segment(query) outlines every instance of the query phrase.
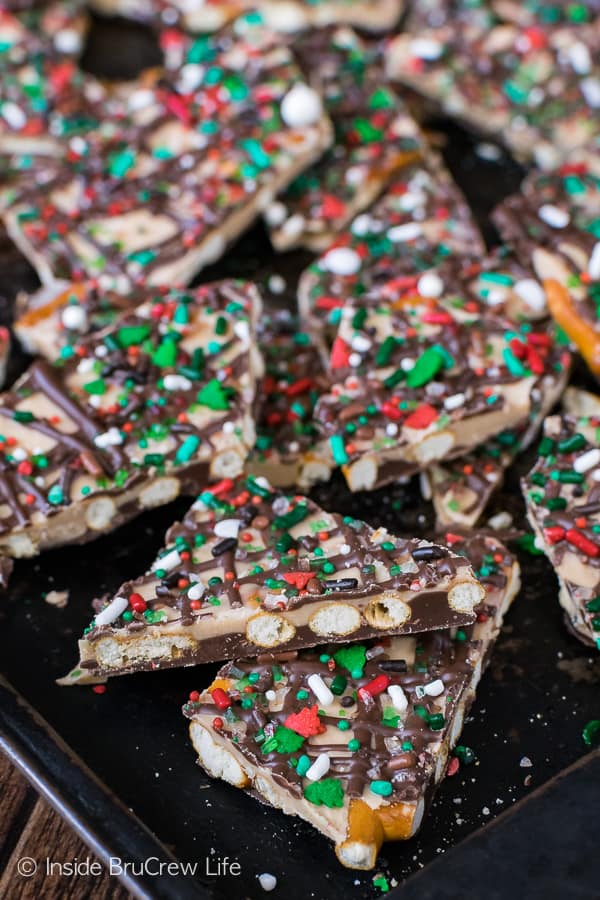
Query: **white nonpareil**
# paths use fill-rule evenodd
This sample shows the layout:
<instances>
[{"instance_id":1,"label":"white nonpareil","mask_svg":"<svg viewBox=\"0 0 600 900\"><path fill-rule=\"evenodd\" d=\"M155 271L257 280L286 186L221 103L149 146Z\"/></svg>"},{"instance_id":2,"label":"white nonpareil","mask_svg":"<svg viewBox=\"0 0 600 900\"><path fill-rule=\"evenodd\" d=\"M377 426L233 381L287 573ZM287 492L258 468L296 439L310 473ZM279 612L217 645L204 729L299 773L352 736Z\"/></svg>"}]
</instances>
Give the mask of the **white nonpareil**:
<instances>
[{"instance_id":1,"label":"white nonpareil","mask_svg":"<svg viewBox=\"0 0 600 900\"><path fill-rule=\"evenodd\" d=\"M323 111L321 99L317 93L306 84L298 83L284 96L281 105L281 115L284 122L288 127L299 128L316 124L321 118Z\"/></svg>"}]
</instances>

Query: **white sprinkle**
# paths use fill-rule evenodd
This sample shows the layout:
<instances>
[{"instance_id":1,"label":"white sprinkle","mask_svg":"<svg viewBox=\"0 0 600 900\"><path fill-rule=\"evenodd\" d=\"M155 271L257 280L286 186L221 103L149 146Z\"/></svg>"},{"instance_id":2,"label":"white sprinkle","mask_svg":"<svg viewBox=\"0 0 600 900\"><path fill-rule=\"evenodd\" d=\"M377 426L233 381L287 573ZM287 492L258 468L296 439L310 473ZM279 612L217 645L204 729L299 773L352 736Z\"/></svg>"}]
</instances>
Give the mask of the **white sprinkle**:
<instances>
[{"instance_id":1,"label":"white sprinkle","mask_svg":"<svg viewBox=\"0 0 600 900\"><path fill-rule=\"evenodd\" d=\"M445 409L449 410L453 410L458 408L464 404L466 398L464 393L460 392L450 396L444 399L444 405Z\"/></svg>"},{"instance_id":2,"label":"white sprinkle","mask_svg":"<svg viewBox=\"0 0 600 900\"><path fill-rule=\"evenodd\" d=\"M395 437L398 433L398 425L395 423L388 423L385 428L386 434L390 437Z\"/></svg>"},{"instance_id":3,"label":"white sprinkle","mask_svg":"<svg viewBox=\"0 0 600 900\"><path fill-rule=\"evenodd\" d=\"M218 537L226 538L237 537L242 524L241 520L230 518L228 519L224 519L216 523L214 527L214 532Z\"/></svg>"},{"instance_id":4,"label":"white sprinkle","mask_svg":"<svg viewBox=\"0 0 600 900\"><path fill-rule=\"evenodd\" d=\"M404 242L414 240L422 234L422 228L418 223L412 222L390 228L387 232L387 237L393 242Z\"/></svg>"},{"instance_id":5,"label":"white sprinkle","mask_svg":"<svg viewBox=\"0 0 600 900\"><path fill-rule=\"evenodd\" d=\"M405 372L411 371L415 364L415 359L408 357L404 357L400 362L400 368Z\"/></svg>"},{"instance_id":6,"label":"white sprinkle","mask_svg":"<svg viewBox=\"0 0 600 900\"><path fill-rule=\"evenodd\" d=\"M247 321L242 319L243 320L237 320L234 325L234 332L236 336L239 340L247 343L250 339L250 332L249 325Z\"/></svg>"},{"instance_id":7,"label":"white sprinkle","mask_svg":"<svg viewBox=\"0 0 600 900\"><path fill-rule=\"evenodd\" d=\"M62 322L65 328L73 330L82 331L87 327L87 316L85 310L80 305L68 305L63 311L61 315Z\"/></svg>"},{"instance_id":8,"label":"white sprinkle","mask_svg":"<svg viewBox=\"0 0 600 900\"><path fill-rule=\"evenodd\" d=\"M106 625L111 623L119 617L127 608L129 604L127 599L123 597L116 597L108 606L95 616L95 624L98 626Z\"/></svg>"},{"instance_id":9,"label":"white sprinkle","mask_svg":"<svg viewBox=\"0 0 600 900\"><path fill-rule=\"evenodd\" d=\"M594 245L592 250L588 264L588 274L592 280L600 280L600 241Z\"/></svg>"},{"instance_id":10,"label":"white sprinkle","mask_svg":"<svg viewBox=\"0 0 600 900\"><path fill-rule=\"evenodd\" d=\"M259 883L262 889L266 892L270 892L276 888L277 882L277 878L273 875L269 873L263 873L258 876Z\"/></svg>"},{"instance_id":11,"label":"white sprinkle","mask_svg":"<svg viewBox=\"0 0 600 900\"><path fill-rule=\"evenodd\" d=\"M351 353L348 359L349 365L354 368L360 366L362 362L362 356L358 353Z\"/></svg>"},{"instance_id":12,"label":"white sprinkle","mask_svg":"<svg viewBox=\"0 0 600 900\"><path fill-rule=\"evenodd\" d=\"M164 387L170 391L186 391L192 388L192 382L185 376L174 374L168 374L163 378Z\"/></svg>"},{"instance_id":13,"label":"white sprinkle","mask_svg":"<svg viewBox=\"0 0 600 900\"><path fill-rule=\"evenodd\" d=\"M443 51L443 45L437 41L426 38L417 38L410 41L410 51L413 56L422 59L432 61L439 59Z\"/></svg>"},{"instance_id":14,"label":"white sprinkle","mask_svg":"<svg viewBox=\"0 0 600 900\"><path fill-rule=\"evenodd\" d=\"M503 511L488 519L488 525L494 530L499 530L510 527L513 521L512 516L507 511Z\"/></svg>"},{"instance_id":15,"label":"white sprinkle","mask_svg":"<svg viewBox=\"0 0 600 900\"><path fill-rule=\"evenodd\" d=\"M116 446L122 444L124 441L123 437L119 430L115 427L111 427L108 431L95 436L94 440L94 444L100 448L105 448L111 446Z\"/></svg>"},{"instance_id":16,"label":"white sprinkle","mask_svg":"<svg viewBox=\"0 0 600 900\"><path fill-rule=\"evenodd\" d=\"M600 108L600 78L594 77L588 77L580 81L580 88L585 100L589 107L596 109Z\"/></svg>"},{"instance_id":17,"label":"white sprinkle","mask_svg":"<svg viewBox=\"0 0 600 900\"><path fill-rule=\"evenodd\" d=\"M306 778L314 782L318 781L326 775L330 768L330 758L328 753L321 753L315 760L306 773Z\"/></svg>"},{"instance_id":18,"label":"white sprinkle","mask_svg":"<svg viewBox=\"0 0 600 900\"><path fill-rule=\"evenodd\" d=\"M402 686L393 684L387 688L387 692L395 709L400 713L404 713L408 706L408 700Z\"/></svg>"},{"instance_id":19,"label":"white sprinkle","mask_svg":"<svg viewBox=\"0 0 600 900\"><path fill-rule=\"evenodd\" d=\"M573 469L578 473L584 473L600 464L600 449L596 448L592 448L577 458L573 463Z\"/></svg>"},{"instance_id":20,"label":"white sprinkle","mask_svg":"<svg viewBox=\"0 0 600 900\"><path fill-rule=\"evenodd\" d=\"M197 64L188 63L182 66L179 73L180 79L180 86L183 90L183 93L191 92L201 84L205 73L204 67Z\"/></svg>"},{"instance_id":21,"label":"white sprinkle","mask_svg":"<svg viewBox=\"0 0 600 900\"><path fill-rule=\"evenodd\" d=\"M77 31L65 28L58 32L54 39L54 44L56 48L60 53L69 54L77 53L81 47L81 38Z\"/></svg>"},{"instance_id":22,"label":"white sprinkle","mask_svg":"<svg viewBox=\"0 0 600 900\"><path fill-rule=\"evenodd\" d=\"M322 267L336 275L349 276L356 274L361 269L362 261L358 253L350 248L344 247L338 247L331 250L322 258L321 263Z\"/></svg>"},{"instance_id":23,"label":"white sprinkle","mask_svg":"<svg viewBox=\"0 0 600 900\"><path fill-rule=\"evenodd\" d=\"M444 288L444 282L436 272L429 272L420 277L417 283L417 290L421 296L426 297L436 298L442 295Z\"/></svg>"},{"instance_id":24,"label":"white sprinkle","mask_svg":"<svg viewBox=\"0 0 600 900\"><path fill-rule=\"evenodd\" d=\"M362 335L355 335L352 340L351 345L353 349L360 353L364 353L369 350L373 343L366 337Z\"/></svg>"},{"instance_id":25,"label":"white sprinkle","mask_svg":"<svg viewBox=\"0 0 600 900\"><path fill-rule=\"evenodd\" d=\"M481 158L487 161L496 161L500 160L502 156L502 152L497 145L487 142L480 142L475 148L476 154Z\"/></svg>"},{"instance_id":26,"label":"white sprinkle","mask_svg":"<svg viewBox=\"0 0 600 900\"><path fill-rule=\"evenodd\" d=\"M361 214L352 222L351 229L352 233L358 236L363 236L371 231L371 224L372 220L370 214Z\"/></svg>"},{"instance_id":27,"label":"white sprinkle","mask_svg":"<svg viewBox=\"0 0 600 900\"><path fill-rule=\"evenodd\" d=\"M275 274L270 276L268 280L268 287L270 291L274 294L278 295L283 294L286 288L286 282L284 278L279 275Z\"/></svg>"},{"instance_id":28,"label":"white sprinkle","mask_svg":"<svg viewBox=\"0 0 600 900\"><path fill-rule=\"evenodd\" d=\"M264 217L267 225L272 228L281 226L287 217L288 214L286 206L280 201L275 201L268 206L264 214Z\"/></svg>"},{"instance_id":29,"label":"white sprinkle","mask_svg":"<svg viewBox=\"0 0 600 900\"><path fill-rule=\"evenodd\" d=\"M265 696L266 698L269 702L273 702L276 698L276 693L274 690L270 689L265 692Z\"/></svg>"},{"instance_id":30,"label":"white sprinkle","mask_svg":"<svg viewBox=\"0 0 600 900\"><path fill-rule=\"evenodd\" d=\"M426 695L433 697L440 696L444 691L444 684L441 679L437 679L432 682L426 685L424 689Z\"/></svg>"},{"instance_id":31,"label":"white sprinkle","mask_svg":"<svg viewBox=\"0 0 600 900\"><path fill-rule=\"evenodd\" d=\"M521 758L520 763L520 767L524 768L528 768L533 766L533 764L530 758L525 756Z\"/></svg>"},{"instance_id":32,"label":"white sprinkle","mask_svg":"<svg viewBox=\"0 0 600 900\"><path fill-rule=\"evenodd\" d=\"M151 568L153 572L159 569L170 571L176 568L181 562L181 558L178 550L174 549L163 556L158 558L153 564Z\"/></svg>"},{"instance_id":33,"label":"white sprinkle","mask_svg":"<svg viewBox=\"0 0 600 900\"><path fill-rule=\"evenodd\" d=\"M516 282L514 286L514 291L521 300L535 312L542 312L546 310L547 302L545 293L539 282L531 278L524 278Z\"/></svg>"},{"instance_id":34,"label":"white sprinkle","mask_svg":"<svg viewBox=\"0 0 600 900\"><path fill-rule=\"evenodd\" d=\"M539 218L551 227L559 229L566 227L570 221L570 217L568 213L555 205L549 204L543 204L538 211Z\"/></svg>"},{"instance_id":35,"label":"white sprinkle","mask_svg":"<svg viewBox=\"0 0 600 900\"><path fill-rule=\"evenodd\" d=\"M592 65L592 61L588 47L583 43L579 41L570 47L568 54L570 63L576 73L580 75L586 75L591 71Z\"/></svg>"},{"instance_id":36,"label":"white sprinkle","mask_svg":"<svg viewBox=\"0 0 600 900\"><path fill-rule=\"evenodd\" d=\"M0 109L0 113L10 127L16 130L23 128L25 126L27 119L24 112L18 105L8 100L7 102L3 103Z\"/></svg>"},{"instance_id":37,"label":"white sprinkle","mask_svg":"<svg viewBox=\"0 0 600 900\"><path fill-rule=\"evenodd\" d=\"M308 685L317 698L320 704L325 707L331 705L334 701L334 696L319 674L313 673L307 680Z\"/></svg>"},{"instance_id":38,"label":"white sprinkle","mask_svg":"<svg viewBox=\"0 0 600 900\"><path fill-rule=\"evenodd\" d=\"M25 460L27 457L27 453L22 447L18 447L13 450L11 455L15 461L19 462Z\"/></svg>"},{"instance_id":39,"label":"white sprinkle","mask_svg":"<svg viewBox=\"0 0 600 900\"><path fill-rule=\"evenodd\" d=\"M284 97L281 104L281 116L285 124L291 128L300 128L316 124L321 119L323 112L322 103L319 96L314 90L304 83L297 83Z\"/></svg>"},{"instance_id":40,"label":"white sprinkle","mask_svg":"<svg viewBox=\"0 0 600 900\"><path fill-rule=\"evenodd\" d=\"M191 600L199 600L203 594L205 589L204 585L202 581L198 581L190 587L187 593L188 598Z\"/></svg>"}]
</instances>

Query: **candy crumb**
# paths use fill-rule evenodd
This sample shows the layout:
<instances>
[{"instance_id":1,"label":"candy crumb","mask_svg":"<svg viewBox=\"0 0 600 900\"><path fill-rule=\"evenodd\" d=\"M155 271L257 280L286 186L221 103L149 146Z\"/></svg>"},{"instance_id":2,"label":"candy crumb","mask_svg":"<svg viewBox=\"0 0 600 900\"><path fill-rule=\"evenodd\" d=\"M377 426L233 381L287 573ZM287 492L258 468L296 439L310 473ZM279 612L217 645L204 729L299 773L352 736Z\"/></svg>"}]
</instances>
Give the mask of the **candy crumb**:
<instances>
[{"instance_id":1,"label":"candy crumb","mask_svg":"<svg viewBox=\"0 0 600 900\"><path fill-rule=\"evenodd\" d=\"M262 889L266 892L270 892L276 888L277 882L277 878L273 875L269 873L263 873L258 876L259 883Z\"/></svg>"}]
</instances>

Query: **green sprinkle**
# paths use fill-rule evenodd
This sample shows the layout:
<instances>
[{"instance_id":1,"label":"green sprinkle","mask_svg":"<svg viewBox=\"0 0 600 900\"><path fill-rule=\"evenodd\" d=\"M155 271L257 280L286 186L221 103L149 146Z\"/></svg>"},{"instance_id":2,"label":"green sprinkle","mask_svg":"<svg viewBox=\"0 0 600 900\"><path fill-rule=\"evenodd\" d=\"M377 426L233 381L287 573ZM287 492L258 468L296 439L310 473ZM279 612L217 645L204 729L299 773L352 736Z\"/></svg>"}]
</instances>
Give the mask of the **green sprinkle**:
<instances>
[{"instance_id":1,"label":"green sprinkle","mask_svg":"<svg viewBox=\"0 0 600 900\"><path fill-rule=\"evenodd\" d=\"M186 463L194 456L200 444L200 438L195 435L189 435L180 446L177 451L175 459L177 463Z\"/></svg>"},{"instance_id":2,"label":"green sprinkle","mask_svg":"<svg viewBox=\"0 0 600 900\"><path fill-rule=\"evenodd\" d=\"M48 502L52 505L61 505L64 501L64 494L62 488L58 485L54 484L50 489L47 496Z\"/></svg>"},{"instance_id":3,"label":"green sprinkle","mask_svg":"<svg viewBox=\"0 0 600 900\"><path fill-rule=\"evenodd\" d=\"M377 780L370 783L370 790L374 793L380 796L386 797L390 796L393 792L393 784L389 781L381 780Z\"/></svg>"},{"instance_id":4,"label":"green sprinkle","mask_svg":"<svg viewBox=\"0 0 600 900\"><path fill-rule=\"evenodd\" d=\"M329 808L341 808L344 804L344 794L342 784L339 779L329 778L307 785L304 790L304 797L310 802L318 806L323 805Z\"/></svg>"},{"instance_id":5,"label":"green sprinkle","mask_svg":"<svg viewBox=\"0 0 600 900\"><path fill-rule=\"evenodd\" d=\"M337 465L343 465L349 462L349 458L345 450L344 440L341 435L334 435L330 437L330 444L333 457L334 460Z\"/></svg>"}]
</instances>

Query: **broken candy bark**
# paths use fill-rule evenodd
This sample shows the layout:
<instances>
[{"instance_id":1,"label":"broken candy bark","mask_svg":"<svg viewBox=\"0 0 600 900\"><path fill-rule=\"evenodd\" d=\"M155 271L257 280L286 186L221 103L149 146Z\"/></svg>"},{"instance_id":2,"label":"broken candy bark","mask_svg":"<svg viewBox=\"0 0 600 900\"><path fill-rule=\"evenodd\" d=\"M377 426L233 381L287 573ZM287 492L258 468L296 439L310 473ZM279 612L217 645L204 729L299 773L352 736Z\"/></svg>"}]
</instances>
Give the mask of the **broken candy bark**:
<instances>
[{"instance_id":1,"label":"broken candy bark","mask_svg":"<svg viewBox=\"0 0 600 900\"><path fill-rule=\"evenodd\" d=\"M595 23L586 26L524 29L514 24L500 24L488 29L451 21L436 29L427 28L393 37L388 47L388 72L393 77L439 103L446 113L464 120L505 143L517 156L528 160L533 157L542 168L550 168L564 162L571 152L588 144L597 133L597 112L600 105L599 74L600 31Z\"/></svg>"},{"instance_id":2,"label":"broken candy bark","mask_svg":"<svg viewBox=\"0 0 600 900\"><path fill-rule=\"evenodd\" d=\"M166 545L147 575L124 584L110 601L96 604L97 614L80 645L80 664L62 683L230 658L240 655L255 656L269 649L290 650L323 642L420 631L474 621L474 609L484 596L467 562L445 548L425 541L395 538L382 528L374 529L357 519L327 512L305 497L275 492L265 480L247 477L204 490L183 521L173 526L167 535Z\"/></svg>"},{"instance_id":3,"label":"broken candy bark","mask_svg":"<svg viewBox=\"0 0 600 900\"><path fill-rule=\"evenodd\" d=\"M152 24L177 24L186 30L204 32L220 28L234 16L244 9L259 10L271 27L282 32L295 32L310 27L321 27L333 24L346 24L374 31L384 31L392 28L399 19L404 5L403 0L204 0L198 3L188 3L183 0L109 0L93 0L92 5L102 13L135 19Z\"/></svg>"},{"instance_id":4,"label":"broken candy bark","mask_svg":"<svg viewBox=\"0 0 600 900\"><path fill-rule=\"evenodd\" d=\"M321 340L325 337L330 344L335 334L343 307L348 299L359 297L395 277L399 283L416 283L415 273L424 273L452 255L477 257L485 252L482 240L469 208L438 157L429 154L426 161L412 164L390 184L382 196L369 211L358 216L346 232L340 235L326 252L306 269L301 278L298 291L298 300L301 316L307 328Z\"/></svg>"},{"instance_id":5,"label":"broken candy bark","mask_svg":"<svg viewBox=\"0 0 600 900\"><path fill-rule=\"evenodd\" d=\"M29 557L45 548L61 544L86 541L111 530L143 510L169 502L181 492L194 493L208 480L238 475L254 439L253 407L256 376L262 375L251 326L261 303L254 287L248 283L231 281L208 285L191 292L169 292L167 305L157 296L97 334L63 350L56 362L35 361L10 391L0 396L0 426L2 457L0 476L0 554Z\"/></svg>"},{"instance_id":6,"label":"broken candy bark","mask_svg":"<svg viewBox=\"0 0 600 900\"><path fill-rule=\"evenodd\" d=\"M272 485L278 487L298 486L302 490L308 490L316 482L328 480L334 465L328 443L321 439L313 418L314 408L319 396L328 389L329 380L324 370L321 356L308 334L298 329L295 319L282 313L260 323L258 339L265 366L265 375L257 389L256 445L247 462L246 470L257 476L265 476Z\"/></svg>"},{"instance_id":7,"label":"broken candy bark","mask_svg":"<svg viewBox=\"0 0 600 900\"><path fill-rule=\"evenodd\" d=\"M437 784L443 779L450 751L456 744L482 672L488 660L506 612L519 587L519 567L514 557L493 537L475 536L464 538L452 534L453 546L481 571L486 593L476 624L463 629L432 632L416 636L390 638L283 654L266 654L254 660L235 661L226 665L204 693L192 692L183 712L190 720L190 735L201 765L211 775L252 793L260 800L308 821L333 842L341 864L356 869L373 869L382 842L408 839L418 831Z\"/></svg>"},{"instance_id":8,"label":"broken candy bark","mask_svg":"<svg viewBox=\"0 0 600 900\"><path fill-rule=\"evenodd\" d=\"M127 114L102 133L91 132L64 142L64 154L59 160L38 160L4 196L4 221L9 236L37 270L41 280L98 278L103 287L115 286L124 293L135 283L182 285L206 264L219 258L230 241L239 235L281 190L324 151L331 141L331 129L316 93L304 83L291 53L255 15L247 14L217 34L194 41L171 31L166 38L167 63L176 73L122 92ZM200 65L198 59L210 60L210 67Z\"/></svg>"},{"instance_id":9,"label":"broken candy bark","mask_svg":"<svg viewBox=\"0 0 600 900\"><path fill-rule=\"evenodd\" d=\"M273 244L280 251L300 245L315 251L324 250L353 217L372 203L395 173L424 152L424 143L415 122L397 93L386 84L380 47L374 42L366 43L348 28L313 30L294 42L294 51L311 86L321 95L334 126L334 145L317 163L300 175L268 209L265 218Z\"/></svg>"},{"instance_id":10,"label":"broken candy bark","mask_svg":"<svg viewBox=\"0 0 600 900\"><path fill-rule=\"evenodd\" d=\"M81 0L51 0L43 3L22 5L6 4L0 10L0 153L56 152L61 134L81 124L77 119L81 115L86 91L92 94L98 85L96 81L79 70L76 61L82 50L88 21Z\"/></svg>"},{"instance_id":11,"label":"broken candy bark","mask_svg":"<svg viewBox=\"0 0 600 900\"><path fill-rule=\"evenodd\" d=\"M531 173L524 181L519 194L509 197L493 212L493 219L503 239L521 259L531 260L538 277L546 283L550 311L559 325L576 345L591 369L596 375L600 374L600 318L598 312L600 300L600 151L584 155L582 160L568 163L552 173Z\"/></svg>"},{"instance_id":12,"label":"broken candy bark","mask_svg":"<svg viewBox=\"0 0 600 900\"><path fill-rule=\"evenodd\" d=\"M331 444L333 456L353 491L374 488L428 467L433 463L459 456L500 432L525 422L534 409L533 392L546 383L562 384L570 355L556 346L546 328L533 328L530 323L518 323L475 297L450 278L451 270L437 270L418 279L398 279L344 308L330 360L333 388L318 402L314 417Z\"/></svg>"},{"instance_id":13,"label":"broken candy bark","mask_svg":"<svg viewBox=\"0 0 600 900\"><path fill-rule=\"evenodd\" d=\"M538 448L538 460L522 483L528 517L536 536L536 541L552 563L560 583L559 601L564 609L567 626L583 643L600 648L600 445L598 439L600 416L595 414L578 418L571 416L553 416L546 420L543 438Z\"/></svg>"}]
</instances>

